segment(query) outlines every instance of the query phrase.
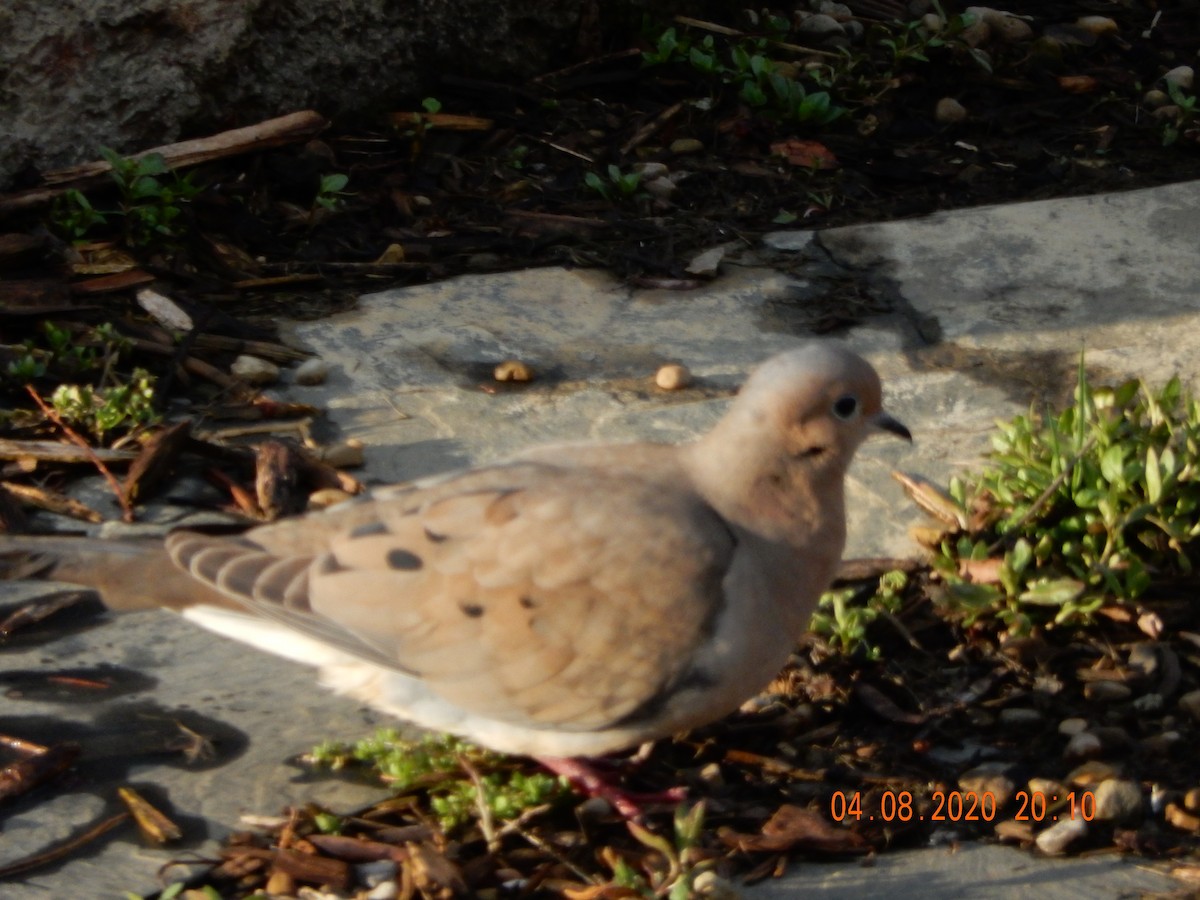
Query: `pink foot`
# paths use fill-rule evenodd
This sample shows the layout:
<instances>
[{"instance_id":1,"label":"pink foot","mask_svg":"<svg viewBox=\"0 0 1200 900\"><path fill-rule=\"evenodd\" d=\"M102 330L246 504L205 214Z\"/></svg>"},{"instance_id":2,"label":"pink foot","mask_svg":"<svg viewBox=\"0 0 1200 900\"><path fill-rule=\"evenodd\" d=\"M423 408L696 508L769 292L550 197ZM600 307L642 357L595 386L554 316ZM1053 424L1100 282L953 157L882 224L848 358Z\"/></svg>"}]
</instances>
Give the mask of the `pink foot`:
<instances>
[{"instance_id":1,"label":"pink foot","mask_svg":"<svg viewBox=\"0 0 1200 900\"><path fill-rule=\"evenodd\" d=\"M574 788L590 797L598 797L607 801L626 819L639 820L643 817L643 806L663 804L675 805L686 799L686 788L681 786L658 792L645 793L625 791L611 783L593 768L578 758L537 756L536 761L552 772L568 779Z\"/></svg>"}]
</instances>

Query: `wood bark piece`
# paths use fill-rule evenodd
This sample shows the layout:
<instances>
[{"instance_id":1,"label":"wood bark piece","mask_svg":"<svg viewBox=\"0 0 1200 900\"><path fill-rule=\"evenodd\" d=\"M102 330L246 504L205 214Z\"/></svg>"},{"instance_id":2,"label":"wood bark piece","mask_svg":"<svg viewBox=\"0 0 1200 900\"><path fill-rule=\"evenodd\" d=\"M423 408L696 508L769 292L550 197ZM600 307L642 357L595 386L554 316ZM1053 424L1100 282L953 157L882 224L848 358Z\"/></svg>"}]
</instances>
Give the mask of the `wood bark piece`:
<instances>
[{"instance_id":1,"label":"wood bark piece","mask_svg":"<svg viewBox=\"0 0 1200 900\"><path fill-rule=\"evenodd\" d=\"M0 486L26 505L42 509L54 513L92 523L101 523L105 517L99 512L65 495L42 488L13 482L2 482ZM93 462L93 460L85 457L77 461Z\"/></svg>"},{"instance_id":2,"label":"wood bark piece","mask_svg":"<svg viewBox=\"0 0 1200 900\"><path fill-rule=\"evenodd\" d=\"M191 421L183 421L157 431L143 446L141 451L128 469L122 488L126 501L131 504L142 498L171 472L184 448L188 445L191 434Z\"/></svg>"},{"instance_id":3,"label":"wood bark piece","mask_svg":"<svg viewBox=\"0 0 1200 900\"><path fill-rule=\"evenodd\" d=\"M83 281L71 283L70 289L73 294L87 296L122 291L129 288L154 282L157 277L139 268L118 273L91 278Z\"/></svg>"},{"instance_id":4,"label":"wood bark piece","mask_svg":"<svg viewBox=\"0 0 1200 900\"><path fill-rule=\"evenodd\" d=\"M256 492L259 507L268 520L274 520L283 516L301 512L305 507L307 497L298 488L299 463L301 454L293 447L281 441L264 441L257 448Z\"/></svg>"},{"instance_id":5,"label":"wood bark piece","mask_svg":"<svg viewBox=\"0 0 1200 900\"><path fill-rule=\"evenodd\" d=\"M4 767L0 772L0 804L16 798L53 779L65 771L73 764L80 754L80 748L77 744L64 743L46 747L40 747L22 758Z\"/></svg>"},{"instance_id":6,"label":"wood bark piece","mask_svg":"<svg viewBox=\"0 0 1200 900\"><path fill-rule=\"evenodd\" d=\"M129 158L136 159L157 153L162 156L168 167L172 169L182 168L222 158L275 147L308 139L323 130L328 123L324 117L312 110L305 110L261 122L254 125L222 132L206 137L165 145L134 154ZM43 176L47 185L63 184L104 174L112 169L107 162L100 160L48 172Z\"/></svg>"},{"instance_id":7,"label":"wood bark piece","mask_svg":"<svg viewBox=\"0 0 1200 900\"><path fill-rule=\"evenodd\" d=\"M48 440L19 440L0 438L0 459L21 460L31 459L40 462L64 464L91 462L93 455L107 463L125 462L134 459L138 455L136 451L101 448L94 448L91 454L86 453L80 448L70 443Z\"/></svg>"},{"instance_id":8,"label":"wood bark piece","mask_svg":"<svg viewBox=\"0 0 1200 900\"><path fill-rule=\"evenodd\" d=\"M326 127L328 121L315 111L305 110L265 121L255 125L223 132L208 137L156 147L132 156L137 158L153 153L161 154L169 168L176 169L231 156L262 150L308 139ZM0 196L0 217L24 210L34 209L51 202L71 189L88 189L104 183L104 177L111 167L105 161L95 161L46 173L44 186L6 195Z\"/></svg>"}]
</instances>

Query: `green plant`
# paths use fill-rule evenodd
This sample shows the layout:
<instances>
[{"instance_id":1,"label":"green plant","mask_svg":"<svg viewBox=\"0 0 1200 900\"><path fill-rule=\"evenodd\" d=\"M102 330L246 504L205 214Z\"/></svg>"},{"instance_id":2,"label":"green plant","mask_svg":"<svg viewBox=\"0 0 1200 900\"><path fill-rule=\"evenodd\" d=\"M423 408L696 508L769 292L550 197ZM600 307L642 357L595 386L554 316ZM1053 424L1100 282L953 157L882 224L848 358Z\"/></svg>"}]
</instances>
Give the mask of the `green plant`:
<instances>
[{"instance_id":1,"label":"green plant","mask_svg":"<svg viewBox=\"0 0 1200 900\"><path fill-rule=\"evenodd\" d=\"M630 197L637 192L641 182L641 174L637 172L622 173L618 166L610 164L607 168L607 181L595 172L587 172L584 178L585 184L606 199Z\"/></svg>"},{"instance_id":2,"label":"green plant","mask_svg":"<svg viewBox=\"0 0 1200 900\"><path fill-rule=\"evenodd\" d=\"M339 742L327 742L316 747L310 755L315 763L337 770L352 762L368 765L400 792L423 790L427 794L430 808L444 830L449 831L480 815L481 805L485 806L489 815L501 821L516 820L525 810L569 796L569 789L563 780L544 772L524 773L508 758L448 735L427 735L415 740L404 739L393 729L380 729L376 734L350 745Z\"/></svg>"},{"instance_id":3,"label":"green plant","mask_svg":"<svg viewBox=\"0 0 1200 900\"><path fill-rule=\"evenodd\" d=\"M42 325L42 343L27 338L21 345L22 353L7 364L6 374L14 379L24 382L43 377L51 370L66 377L102 368L102 377L131 346L130 341L116 331L110 323L104 323L91 329L82 339L74 331L47 320Z\"/></svg>"},{"instance_id":4,"label":"green plant","mask_svg":"<svg viewBox=\"0 0 1200 900\"><path fill-rule=\"evenodd\" d=\"M93 227L106 225L107 221L105 214L93 208L86 196L77 189L69 189L54 201L51 213L51 224L59 233L72 240L78 240L84 237Z\"/></svg>"},{"instance_id":5,"label":"green plant","mask_svg":"<svg viewBox=\"0 0 1200 900\"><path fill-rule=\"evenodd\" d=\"M1197 96L1186 94L1183 88L1173 80L1167 80L1166 85L1168 94L1174 106L1173 116L1165 119L1162 126L1163 146L1169 146L1176 142L1181 135L1187 133L1197 117Z\"/></svg>"},{"instance_id":6,"label":"green plant","mask_svg":"<svg viewBox=\"0 0 1200 900\"><path fill-rule=\"evenodd\" d=\"M200 188L192 183L190 176L181 177L170 169L161 155L154 153L127 159L109 148L100 148L100 154L111 167L110 175L118 187L126 237L132 246L143 246L164 241L176 240L187 232L186 220L182 218L184 206L199 194Z\"/></svg>"},{"instance_id":7,"label":"green plant","mask_svg":"<svg viewBox=\"0 0 1200 900\"><path fill-rule=\"evenodd\" d=\"M714 863L701 849L700 844L705 818L705 805L702 801L687 809L682 806L676 809L672 822L672 839L663 837L634 822L628 822L627 826L634 839L653 852L640 861L641 872L610 847L603 848L600 852L602 858L612 871L614 885L646 898L666 897L670 900L687 900L695 895L693 888L697 876L713 867Z\"/></svg>"},{"instance_id":8,"label":"green plant","mask_svg":"<svg viewBox=\"0 0 1200 900\"><path fill-rule=\"evenodd\" d=\"M337 173L321 176L317 193L313 205L332 212L340 208L344 203L343 197L351 196L343 191L349 180L348 175Z\"/></svg>"},{"instance_id":9,"label":"green plant","mask_svg":"<svg viewBox=\"0 0 1200 900\"><path fill-rule=\"evenodd\" d=\"M129 380L103 389L96 389L89 385L67 384L59 385L50 397L50 405L67 424L90 431L99 441L108 433L118 428L134 428L156 422L161 418L155 408L155 378L144 370L135 368Z\"/></svg>"},{"instance_id":10,"label":"green plant","mask_svg":"<svg viewBox=\"0 0 1200 900\"><path fill-rule=\"evenodd\" d=\"M1200 530L1200 403L1186 393L1177 377L1155 391L1137 379L1114 388L1094 389L1088 383L1081 355L1073 404L1058 415L1031 413L998 425L987 467L979 474L950 482L950 495L971 529L943 541L934 563L946 586L942 601L971 620L994 613L1015 633L1027 632L1042 610L1054 611L1053 623L1083 622L1108 599L1137 599L1155 580L1188 574L1193 570Z\"/></svg>"},{"instance_id":11,"label":"green plant","mask_svg":"<svg viewBox=\"0 0 1200 900\"><path fill-rule=\"evenodd\" d=\"M867 632L872 623L882 614L893 614L898 611L909 582L908 575L896 569L881 576L875 589L864 605L851 602L860 591L850 588L827 592L821 597L817 611L812 616L810 630L824 638L832 648L848 655L862 651L867 659L873 661L880 657L880 647L866 643Z\"/></svg>"}]
</instances>

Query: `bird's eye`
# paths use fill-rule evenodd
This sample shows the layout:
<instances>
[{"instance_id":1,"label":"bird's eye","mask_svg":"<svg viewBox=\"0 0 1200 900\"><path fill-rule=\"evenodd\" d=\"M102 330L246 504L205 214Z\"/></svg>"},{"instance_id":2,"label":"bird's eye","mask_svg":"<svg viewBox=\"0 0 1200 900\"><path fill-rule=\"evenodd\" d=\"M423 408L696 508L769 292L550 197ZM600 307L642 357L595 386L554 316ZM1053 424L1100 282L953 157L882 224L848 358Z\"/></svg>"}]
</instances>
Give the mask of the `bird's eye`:
<instances>
[{"instance_id":1,"label":"bird's eye","mask_svg":"<svg viewBox=\"0 0 1200 900\"><path fill-rule=\"evenodd\" d=\"M845 395L836 400L832 407L834 415L839 419L844 420L848 420L854 417L859 411L859 403L857 398L852 395Z\"/></svg>"}]
</instances>

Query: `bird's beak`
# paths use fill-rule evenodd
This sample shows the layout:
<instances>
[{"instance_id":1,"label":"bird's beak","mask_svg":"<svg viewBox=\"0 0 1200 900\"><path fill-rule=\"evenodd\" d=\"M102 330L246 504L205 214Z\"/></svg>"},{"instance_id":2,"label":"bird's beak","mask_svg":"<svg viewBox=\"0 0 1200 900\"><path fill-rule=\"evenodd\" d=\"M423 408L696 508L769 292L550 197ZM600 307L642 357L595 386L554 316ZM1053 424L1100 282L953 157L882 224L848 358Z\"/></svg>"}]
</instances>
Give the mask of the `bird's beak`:
<instances>
[{"instance_id":1,"label":"bird's beak","mask_svg":"<svg viewBox=\"0 0 1200 900\"><path fill-rule=\"evenodd\" d=\"M910 443L913 439L910 431L905 425L887 413L881 411L871 418L872 424L877 428L890 433Z\"/></svg>"}]
</instances>

